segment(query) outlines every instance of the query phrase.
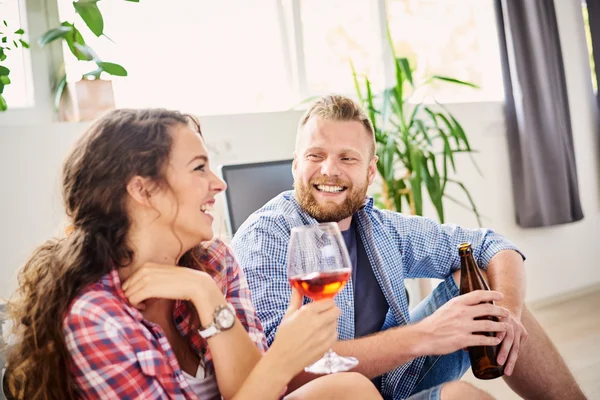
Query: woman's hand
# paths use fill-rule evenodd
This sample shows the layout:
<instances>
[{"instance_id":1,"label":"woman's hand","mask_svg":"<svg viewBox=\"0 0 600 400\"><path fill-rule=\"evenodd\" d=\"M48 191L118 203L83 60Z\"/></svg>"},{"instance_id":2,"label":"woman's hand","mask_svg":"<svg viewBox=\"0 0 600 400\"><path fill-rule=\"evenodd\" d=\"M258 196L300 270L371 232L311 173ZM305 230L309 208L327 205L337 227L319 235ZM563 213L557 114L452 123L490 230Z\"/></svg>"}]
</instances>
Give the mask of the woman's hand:
<instances>
[{"instance_id":1,"label":"woman's hand","mask_svg":"<svg viewBox=\"0 0 600 400\"><path fill-rule=\"evenodd\" d=\"M302 306L302 295L292 287L292 295L288 309L279 327L274 341L268 353L278 357L278 365L289 370L290 376L293 377L305 367L319 359L337 341L337 320L341 312L332 299L318 301Z\"/></svg>"},{"instance_id":2,"label":"woman's hand","mask_svg":"<svg viewBox=\"0 0 600 400\"><path fill-rule=\"evenodd\" d=\"M185 267L152 263L146 263L132 274L121 286L130 303L136 308L143 309L143 302L148 299L153 298L176 300L192 301L197 309L199 304L211 305L216 304L224 304L226 300L210 275L204 272ZM214 307L210 306L207 312L208 316L214 311Z\"/></svg>"}]
</instances>

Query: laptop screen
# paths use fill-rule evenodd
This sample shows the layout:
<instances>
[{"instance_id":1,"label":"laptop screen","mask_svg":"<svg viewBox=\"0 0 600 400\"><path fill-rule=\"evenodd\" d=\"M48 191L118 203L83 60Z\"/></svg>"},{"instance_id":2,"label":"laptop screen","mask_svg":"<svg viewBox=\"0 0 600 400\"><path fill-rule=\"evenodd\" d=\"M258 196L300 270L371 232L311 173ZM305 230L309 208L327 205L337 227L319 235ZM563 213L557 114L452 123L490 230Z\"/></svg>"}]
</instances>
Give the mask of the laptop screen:
<instances>
[{"instance_id":1,"label":"laptop screen","mask_svg":"<svg viewBox=\"0 0 600 400\"><path fill-rule=\"evenodd\" d=\"M229 187L225 191L226 205L226 217L229 233L233 236L241 224L254 212L260 208L270 200L282 192L293 189L292 160L281 160L268 162L224 165L220 167L221 175Z\"/></svg>"}]
</instances>

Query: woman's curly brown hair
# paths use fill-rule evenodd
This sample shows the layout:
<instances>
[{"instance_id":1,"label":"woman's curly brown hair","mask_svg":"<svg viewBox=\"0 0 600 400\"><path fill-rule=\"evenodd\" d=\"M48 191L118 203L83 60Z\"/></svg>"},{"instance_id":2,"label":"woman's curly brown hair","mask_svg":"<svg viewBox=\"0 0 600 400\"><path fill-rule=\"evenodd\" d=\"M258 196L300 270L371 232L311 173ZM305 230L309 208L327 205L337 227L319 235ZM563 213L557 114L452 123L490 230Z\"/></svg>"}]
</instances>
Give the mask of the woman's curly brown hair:
<instances>
[{"instance_id":1,"label":"woman's curly brown hair","mask_svg":"<svg viewBox=\"0 0 600 400\"><path fill-rule=\"evenodd\" d=\"M66 237L51 239L37 249L21 270L19 276L19 289L9 304L9 311L14 323L14 335L16 342L9 352L7 372L9 395L18 399L70 399L76 397L76 388L70 373L70 358L63 333L63 319L71 303L82 289L98 280L113 268L126 265L132 260L132 251L125 242L130 223L125 208L126 186L130 179L137 175L150 178L158 185L165 185L164 172L172 146L171 128L179 124L189 125L200 134L200 126L194 118L177 112L159 109L137 110L121 109L109 113L94 124L77 143L64 164L62 187L66 212L73 225L72 231ZM183 263L192 262L196 257L190 251L182 257Z\"/></svg>"}]
</instances>

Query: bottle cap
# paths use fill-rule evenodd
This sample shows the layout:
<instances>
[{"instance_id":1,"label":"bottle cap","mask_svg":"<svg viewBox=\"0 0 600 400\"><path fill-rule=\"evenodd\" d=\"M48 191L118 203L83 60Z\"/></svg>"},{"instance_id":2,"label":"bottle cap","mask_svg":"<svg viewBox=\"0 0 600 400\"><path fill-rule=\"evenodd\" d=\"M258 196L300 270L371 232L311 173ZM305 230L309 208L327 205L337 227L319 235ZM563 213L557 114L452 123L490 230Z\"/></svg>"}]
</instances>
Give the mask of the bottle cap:
<instances>
[{"instance_id":1,"label":"bottle cap","mask_svg":"<svg viewBox=\"0 0 600 400\"><path fill-rule=\"evenodd\" d=\"M472 248L470 243L468 242L467 242L460 244L458 247L459 251L459 255L463 256L464 255L472 254Z\"/></svg>"}]
</instances>

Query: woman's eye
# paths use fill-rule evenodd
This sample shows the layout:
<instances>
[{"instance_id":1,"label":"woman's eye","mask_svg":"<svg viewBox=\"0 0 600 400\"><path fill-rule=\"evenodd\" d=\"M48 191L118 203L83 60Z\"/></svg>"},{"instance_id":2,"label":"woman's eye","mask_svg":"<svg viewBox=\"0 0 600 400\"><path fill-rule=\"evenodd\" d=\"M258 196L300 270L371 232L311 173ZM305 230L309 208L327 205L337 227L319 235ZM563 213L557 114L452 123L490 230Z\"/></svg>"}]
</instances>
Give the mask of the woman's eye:
<instances>
[{"instance_id":1,"label":"woman's eye","mask_svg":"<svg viewBox=\"0 0 600 400\"><path fill-rule=\"evenodd\" d=\"M193 169L196 171L204 171L205 167L205 165L203 164L201 165L200 165Z\"/></svg>"}]
</instances>

